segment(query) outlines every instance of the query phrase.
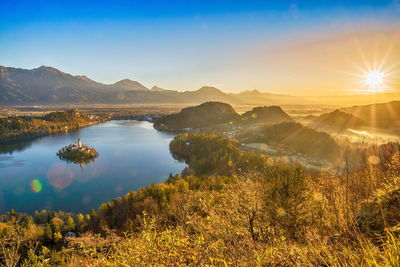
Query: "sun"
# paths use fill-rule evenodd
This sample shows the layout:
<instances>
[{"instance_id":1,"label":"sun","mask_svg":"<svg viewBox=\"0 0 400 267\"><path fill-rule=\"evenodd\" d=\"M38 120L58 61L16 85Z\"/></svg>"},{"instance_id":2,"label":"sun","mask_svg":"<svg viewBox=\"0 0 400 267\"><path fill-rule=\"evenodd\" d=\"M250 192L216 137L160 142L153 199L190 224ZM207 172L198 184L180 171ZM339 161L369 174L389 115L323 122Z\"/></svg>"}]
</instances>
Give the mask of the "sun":
<instances>
[{"instance_id":1,"label":"sun","mask_svg":"<svg viewBox=\"0 0 400 267\"><path fill-rule=\"evenodd\" d=\"M350 91L354 91L358 94L378 94L385 93L393 91L393 83L392 79L397 76L398 70L396 65L386 62L390 54L390 50L383 53L381 58L379 54L375 55L373 61L370 55L365 54L360 48L359 51L362 61L363 62L355 62L354 66L357 72L348 73L353 76L354 88Z\"/></svg>"},{"instance_id":2,"label":"sun","mask_svg":"<svg viewBox=\"0 0 400 267\"><path fill-rule=\"evenodd\" d=\"M366 73L364 78L365 78L364 82L366 86L367 86L371 89L376 89L381 88L384 86L385 80L384 81L385 76L383 72L377 71L371 71Z\"/></svg>"},{"instance_id":3,"label":"sun","mask_svg":"<svg viewBox=\"0 0 400 267\"><path fill-rule=\"evenodd\" d=\"M364 72L364 73L362 77L363 78L362 85L363 89L361 90L365 93L377 93L384 92L387 88L386 73L382 71L378 70L371 70Z\"/></svg>"}]
</instances>

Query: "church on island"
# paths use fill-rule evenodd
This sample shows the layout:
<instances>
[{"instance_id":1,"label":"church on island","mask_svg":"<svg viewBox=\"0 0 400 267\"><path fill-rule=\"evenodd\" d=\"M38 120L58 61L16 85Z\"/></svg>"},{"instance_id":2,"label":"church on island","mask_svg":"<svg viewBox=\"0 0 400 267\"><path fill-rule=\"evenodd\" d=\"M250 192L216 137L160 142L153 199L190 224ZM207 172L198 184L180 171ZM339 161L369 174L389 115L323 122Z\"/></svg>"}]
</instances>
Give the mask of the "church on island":
<instances>
[{"instance_id":1,"label":"church on island","mask_svg":"<svg viewBox=\"0 0 400 267\"><path fill-rule=\"evenodd\" d=\"M82 143L80 138L78 138L77 142L61 148L57 154L60 158L60 159L64 159L75 163L79 163L94 159L95 158L99 155L95 149L87 146L83 144Z\"/></svg>"},{"instance_id":2,"label":"church on island","mask_svg":"<svg viewBox=\"0 0 400 267\"><path fill-rule=\"evenodd\" d=\"M76 150L83 150L85 149L83 145L82 147L82 143L80 138L78 138L77 143L73 144L70 145L71 149Z\"/></svg>"}]
</instances>

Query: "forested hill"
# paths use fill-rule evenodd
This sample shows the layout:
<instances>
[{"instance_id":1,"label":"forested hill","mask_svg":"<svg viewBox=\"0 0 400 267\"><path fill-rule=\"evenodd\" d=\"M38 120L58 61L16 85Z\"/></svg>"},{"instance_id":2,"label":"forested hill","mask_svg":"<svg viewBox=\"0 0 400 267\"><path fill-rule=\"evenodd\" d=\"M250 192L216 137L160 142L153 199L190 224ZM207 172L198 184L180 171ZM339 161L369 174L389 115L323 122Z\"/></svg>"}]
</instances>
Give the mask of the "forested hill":
<instances>
[{"instance_id":1,"label":"forested hill","mask_svg":"<svg viewBox=\"0 0 400 267\"><path fill-rule=\"evenodd\" d=\"M200 105L186 108L177 113L164 116L156 120L154 127L160 130L183 130L205 128L220 125L230 125L235 127L253 124L268 124L270 125L285 122L293 122L293 119L278 106L269 106L257 107L240 115L235 111L233 107L228 104L219 102L207 102Z\"/></svg>"},{"instance_id":2,"label":"forested hill","mask_svg":"<svg viewBox=\"0 0 400 267\"><path fill-rule=\"evenodd\" d=\"M94 117L90 117L83 114L77 110L73 109L61 112L53 112L41 117L16 117L0 118L0 143L13 140L37 137L54 133L63 132L94 124L102 121L105 119Z\"/></svg>"},{"instance_id":3,"label":"forested hill","mask_svg":"<svg viewBox=\"0 0 400 267\"><path fill-rule=\"evenodd\" d=\"M154 127L160 130L179 130L187 128L202 128L214 126L218 124L231 122L236 121L240 118L239 114L228 104L219 102L207 102L200 105L192 107L188 107L183 109L178 113L173 114L164 116L156 120Z\"/></svg>"},{"instance_id":4,"label":"forested hill","mask_svg":"<svg viewBox=\"0 0 400 267\"><path fill-rule=\"evenodd\" d=\"M281 107L277 106L265 106L261 107L256 107L254 108L250 111L248 111L241 115L241 122L245 124L251 123L255 123L274 124L285 122L292 122L293 120L288 114L283 111Z\"/></svg>"}]
</instances>

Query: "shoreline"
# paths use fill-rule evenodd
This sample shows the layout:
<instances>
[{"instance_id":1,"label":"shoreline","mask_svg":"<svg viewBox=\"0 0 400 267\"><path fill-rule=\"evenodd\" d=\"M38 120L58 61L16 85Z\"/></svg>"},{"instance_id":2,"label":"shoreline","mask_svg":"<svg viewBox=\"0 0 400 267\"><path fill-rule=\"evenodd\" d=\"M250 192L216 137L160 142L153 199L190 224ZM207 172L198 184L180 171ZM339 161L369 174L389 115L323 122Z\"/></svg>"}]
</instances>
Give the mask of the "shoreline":
<instances>
[{"instance_id":1,"label":"shoreline","mask_svg":"<svg viewBox=\"0 0 400 267\"><path fill-rule=\"evenodd\" d=\"M61 133L66 132L75 131L80 129L83 128L102 123L103 123L109 120L107 119L103 119L105 120L101 120L87 123L73 127L69 127L66 125L59 126L59 128L55 130L53 128L51 131L35 132L27 132L19 134L12 135L4 137L0 137L0 145L4 145L10 142L28 141L43 137ZM68 127L67 129L66 131L64 127Z\"/></svg>"}]
</instances>

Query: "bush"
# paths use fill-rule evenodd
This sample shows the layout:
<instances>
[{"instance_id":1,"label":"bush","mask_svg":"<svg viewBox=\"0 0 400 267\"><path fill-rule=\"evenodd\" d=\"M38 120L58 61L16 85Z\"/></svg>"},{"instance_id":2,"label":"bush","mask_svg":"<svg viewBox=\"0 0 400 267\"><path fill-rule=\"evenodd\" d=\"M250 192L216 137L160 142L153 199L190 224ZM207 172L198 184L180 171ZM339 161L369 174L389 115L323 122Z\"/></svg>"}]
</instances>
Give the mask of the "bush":
<instances>
[{"instance_id":1,"label":"bush","mask_svg":"<svg viewBox=\"0 0 400 267\"><path fill-rule=\"evenodd\" d=\"M393 182L388 184L384 185L383 189L378 190L375 196L372 200L366 202L362 207L357 217L358 226L362 232L370 235L382 235L386 230L400 226L400 179L396 178Z\"/></svg>"}]
</instances>

